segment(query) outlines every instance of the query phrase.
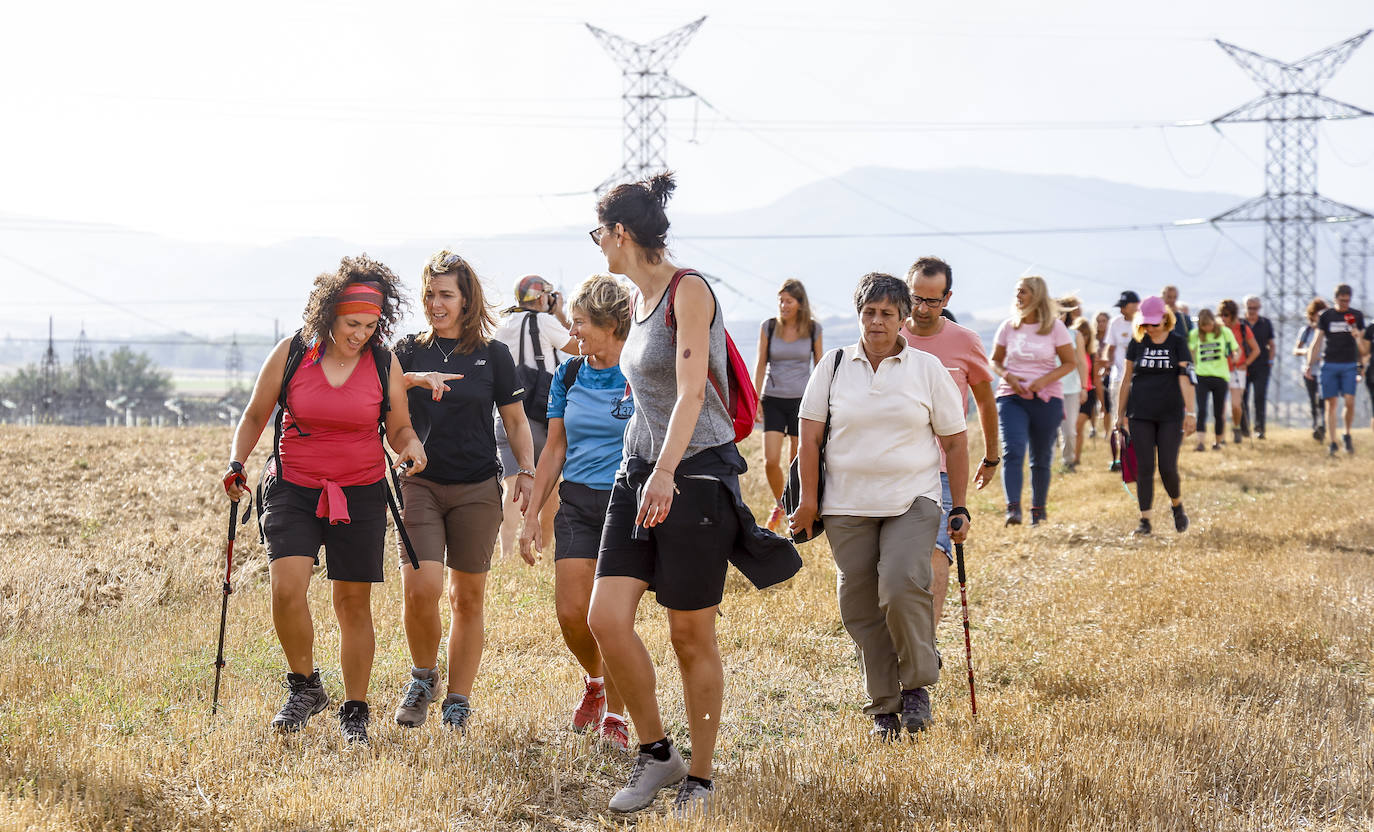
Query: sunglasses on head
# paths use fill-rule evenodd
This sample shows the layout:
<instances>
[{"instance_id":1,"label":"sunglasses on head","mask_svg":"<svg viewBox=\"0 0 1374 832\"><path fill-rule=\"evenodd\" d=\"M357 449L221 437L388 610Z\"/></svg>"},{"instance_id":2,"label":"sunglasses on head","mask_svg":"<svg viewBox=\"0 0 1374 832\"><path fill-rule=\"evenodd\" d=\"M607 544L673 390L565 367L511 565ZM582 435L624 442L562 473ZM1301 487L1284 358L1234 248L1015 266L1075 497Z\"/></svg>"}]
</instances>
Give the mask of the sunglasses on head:
<instances>
[{"instance_id":1,"label":"sunglasses on head","mask_svg":"<svg viewBox=\"0 0 1374 832\"><path fill-rule=\"evenodd\" d=\"M455 266L461 264L466 264L461 256L455 253L448 253L440 252L432 257L428 265L431 272L437 274L447 272Z\"/></svg>"}]
</instances>

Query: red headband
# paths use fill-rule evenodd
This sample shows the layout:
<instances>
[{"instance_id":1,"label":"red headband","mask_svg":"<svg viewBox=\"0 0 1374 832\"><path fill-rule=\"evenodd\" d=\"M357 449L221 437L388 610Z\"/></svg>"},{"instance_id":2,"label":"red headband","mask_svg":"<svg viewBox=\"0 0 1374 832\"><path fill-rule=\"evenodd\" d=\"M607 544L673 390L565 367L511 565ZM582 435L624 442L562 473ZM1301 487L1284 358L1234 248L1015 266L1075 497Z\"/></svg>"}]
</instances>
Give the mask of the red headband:
<instances>
[{"instance_id":1,"label":"red headband","mask_svg":"<svg viewBox=\"0 0 1374 832\"><path fill-rule=\"evenodd\" d=\"M350 314L374 314L380 317L382 313L383 295L379 283L354 283L347 286L341 293L335 307L335 316Z\"/></svg>"}]
</instances>

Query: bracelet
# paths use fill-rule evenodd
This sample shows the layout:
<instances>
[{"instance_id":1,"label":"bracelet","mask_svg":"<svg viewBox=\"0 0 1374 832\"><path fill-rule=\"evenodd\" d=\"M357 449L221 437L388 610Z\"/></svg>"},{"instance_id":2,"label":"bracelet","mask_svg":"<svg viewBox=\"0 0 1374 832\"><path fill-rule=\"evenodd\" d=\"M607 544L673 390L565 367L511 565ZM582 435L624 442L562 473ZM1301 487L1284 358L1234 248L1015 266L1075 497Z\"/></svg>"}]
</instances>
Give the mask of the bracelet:
<instances>
[{"instance_id":1,"label":"bracelet","mask_svg":"<svg viewBox=\"0 0 1374 832\"><path fill-rule=\"evenodd\" d=\"M653 472L657 472L666 473L671 477L675 477L675 471L673 471L655 466L653 469Z\"/></svg>"},{"instance_id":2,"label":"bracelet","mask_svg":"<svg viewBox=\"0 0 1374 832\"><path fill-rule=\"evenodd\" d=\"M525 475L535 479L535 472L522 468L518 468L516 476Z\"/></svg>"},{"instance_id":3,"label":"bracelet","mask_svg":"<svg viewBox=\"0 0 1374 832\"><path fill-rule=\"evenodd\" d=\"M1185 417L1196 417L1196 412L1194 411L1185 411Z\"/></svg>"},{"instance_id":4,"label":"bracelet","mask_svg":"<svg viewBox=\"0 0 1374 832\"><path fill-rule=\"evenodd\" d=\"M1000 457L995 459L989 459L985 457L982 461L981 466L982 467L996 468L1000 463Z\"/></svg>"}]
</instances>

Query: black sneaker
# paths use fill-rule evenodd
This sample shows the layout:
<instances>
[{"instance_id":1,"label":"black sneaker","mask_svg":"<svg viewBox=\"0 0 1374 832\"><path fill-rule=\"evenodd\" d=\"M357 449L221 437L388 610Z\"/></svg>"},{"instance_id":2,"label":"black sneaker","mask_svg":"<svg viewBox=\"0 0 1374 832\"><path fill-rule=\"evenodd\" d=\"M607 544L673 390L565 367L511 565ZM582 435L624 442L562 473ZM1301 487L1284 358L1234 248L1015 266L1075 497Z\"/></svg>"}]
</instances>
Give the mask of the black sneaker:
<instances>
[{"instance_id":1,"label":"black sneaker","mask_svg":"<svg viewBox=\"0 0 1374 832\"><path fill-rule=\"evenodd\" d=\"M368 744L367 728L370 722L369 706L365 701L349 700L343 703L338 712L338 717L342 734L345 741L350 744Z\"/></svg>"},{"instance_id":2,"label":"black sneaker","mask_svg":"<svg viewBox=\"0 0 1374 832\"><path fill-rule=\"evenodd\" d=\"M1339 450L1339 445L1335 442L1330 442L1328 449L1328 454L1330 457L1334 457L1338 454Z\"/></svg>"},{"instance_id":3,"label":"black sneaker","mask_svg":"<svg viewBox=\"0 0 1374 832\"><path fill-rule=\"evenodd\" d=\"M1022 512L1019 503L1008 503L1006 507L1006 519L1005 526L1020 525L1022 522Z\"/></svg>"},{"instance_id":4,"label":"black sneaker","mask_svg":"<svg viewBox=\"0 0 1374 832\"><path fill-rule=\"evenodd\" d=\"M1042 507L1032 507L1031 512L1031 526L1037 526L1045 522L1047 518L1046 509Z\"/></svg>"},{"instance_id":5,"label":"black sneaker","mask_svg":"<svg viewBox=\"0 0 1374 832\"><path fill-rule=\"evenodd\" d=\"M1325 428L1324 424L1318 426L1314 431L1314 438L1319 442L1324 441L1325 437Z\"/></svg>"},{"instance_id":6,"label":"black sneaker","mask_svg":"<svg viewBox=\"0 0 1374 832\"><path fill-rule=\"evenodd\" d=\"M318 668L309 676L288 672L282 685L288 689L287 698L270 724L272 728L285 733L297 732L303 728L311 717L323 711L329 705L329 698L321 682Z\"/></svg>"},{"instance_id":7,"label":"black sneaker","mask_svg":"<svg viewBox=\"0 0 1374 832\"><path fill-rule=\"evenodd\" d=\"M933 720L929 695L927 688L923 687L911 690L901 690L902 705L901 722L904 729L912 734L923 731L931 724Z\"/></svg>"},{"instance_id":8,"label":"black sneaker","mask_svg":"<svg viewBox=\"0 0 1374 832\"><path fill-rule=\"evenodd\" d=\"M1351 434L1347 433L1343 435L1343 442L1345 450L1349 454L1353 454L1354 452Z\"/></svg>"},{"instance_id":9,"label":"black sneaker","mask_svg":"<svg viewBox=\"0 0 1374 832\"><path fill-rule=\"evenodd\" d=\"M1185 512L1182 503L1171 507L1172 509L1176 531L1181 533L1186 531L1189 526L1189 519Z\"/></svg>"},{"instance_id":10,"label":"black sneaker","mask_svg":"<svg viewBox=\"0 0 1374 832\"><path fill-rule=\"evenodd\" d=\"M869 735L884 742L890 742L899 738L902 730L902 723L898 714L873 714L874 725Z\"/></svg>"},{"instance_id":11,"label":"black sneaker","mask_svg":"<svg viewBox=\"0 0 1374 832\"><path fill-rule=\"evenodd\" d=\"M1119 460L1113 460L1109 466L1109 472L1114 473L1119 473L1121 470L1121 464Z\"/></svg>"},{"instance_id":12,"label":"black sneaker","mask_svg":"<svg viewBox=\"0 0 1374 832\"><path fill-rule=\"evenodd\" d=\"M1145 518L1141 518L1137 527L1133 532L1134 535L1139 536L1148 536L1152 534L1151 521Z\"/></svg>"},{"instance_id":13,"label":"black sneaker","mask_svg":"<svg viewBox=\"0 0 1374 832\"><path fill-rule=\"evenodd\" d=\"M1261 440L1265 440L1266 437L1264 429L1259 429L1256 433L1256 439Z\"/></svg>"}]
</instances>

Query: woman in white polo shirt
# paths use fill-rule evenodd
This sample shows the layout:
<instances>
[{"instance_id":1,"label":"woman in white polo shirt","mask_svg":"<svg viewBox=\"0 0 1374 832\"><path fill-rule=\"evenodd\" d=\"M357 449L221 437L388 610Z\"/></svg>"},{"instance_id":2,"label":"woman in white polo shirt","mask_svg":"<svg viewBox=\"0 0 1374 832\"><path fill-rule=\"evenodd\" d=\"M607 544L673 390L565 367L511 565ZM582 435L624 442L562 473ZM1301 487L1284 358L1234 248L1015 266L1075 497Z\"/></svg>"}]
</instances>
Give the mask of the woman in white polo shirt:
<instances>
[{"instance_id":1,"label":"woman in white polo shirt","mask_svg":"<svg viewBox=\"0 0 1374 832\"><path fill-rule=\"evenodd\" d=\"M927 687L939 679L932 609L930 556L941 521L940 446L945 450L952 503L948 532L955 544L965 541L970 517L964 503L969 472L964 404L953 380L938 358L908 346L899 329L912 310L911 292L904 282L888 274L872 273L861 279L854 296L862 339L856 344L827 353L811 376L801 403L801 497L791 520L792 530L810 529L818 514L823 517L839 574L837 590L842 621L861 652L869 703L863 710L874 717L873 735L885 740L895 739L902 730L921 731L931 722ZM821 443L828 412L831 431L824 452L827 481L822 503L818 507L817 490Z\"/></svg>"}]
</instances>

